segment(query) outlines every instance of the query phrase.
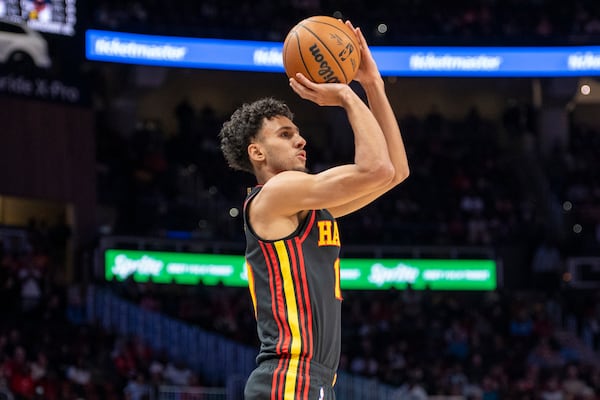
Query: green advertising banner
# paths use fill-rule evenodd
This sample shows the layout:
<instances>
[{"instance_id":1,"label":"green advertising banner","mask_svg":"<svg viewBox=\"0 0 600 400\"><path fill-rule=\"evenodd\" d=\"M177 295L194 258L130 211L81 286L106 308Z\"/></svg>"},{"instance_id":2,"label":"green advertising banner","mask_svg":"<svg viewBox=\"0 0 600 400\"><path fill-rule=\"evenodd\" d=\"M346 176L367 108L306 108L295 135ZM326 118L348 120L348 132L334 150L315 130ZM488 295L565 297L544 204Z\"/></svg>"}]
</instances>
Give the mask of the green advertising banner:
<instances>
[{"instance_id":1,"label":"green advertising banner","mask_svg":"<svg viewBox=\"0 0 600 400\"><path fill-rule=\"evenodd\" d=\"M496 290L496 262L492 260L420 259L361 259L343 258L340 262L341 289L362 290L406 289L409 285L416 290ZM201 283L206 285L247 286L247 271L244 257L237 255L222 255L109 249L105 251L105 278L109 281L122 281L130 277L139 282L170 283L192 285Z\"/></svg>"}]
</instances>

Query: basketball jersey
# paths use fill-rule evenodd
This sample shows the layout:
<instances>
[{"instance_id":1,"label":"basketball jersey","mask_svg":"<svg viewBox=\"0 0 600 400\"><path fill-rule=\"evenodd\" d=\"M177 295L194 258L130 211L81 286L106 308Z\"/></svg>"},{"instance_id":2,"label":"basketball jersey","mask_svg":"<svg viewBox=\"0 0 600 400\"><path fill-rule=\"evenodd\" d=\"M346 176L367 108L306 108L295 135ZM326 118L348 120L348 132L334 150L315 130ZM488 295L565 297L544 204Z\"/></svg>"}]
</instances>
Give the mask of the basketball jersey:
<instances>
[{"instance_id":1,"label":"basketball jersey","mask_svg":"<svg viewBox=\"0 0 600 400\"><path fill-rule=\"evenodd\" d=\"M280 367L285 375L301 376L310 374L311 362L334 371L338 368L341 345L341 305L342 297L340 287L339 260L340 240L336 221L327 210L311 210L294 233L280 240L262 240L254 232L249 221L247 209L249 204L263 186L256 186L249 193L244 204L244 224L246 240L246 259L250 292L254 308L261 348L256 360L258 364L271 359L279 359Z\"/></svg>"}]
</instances>

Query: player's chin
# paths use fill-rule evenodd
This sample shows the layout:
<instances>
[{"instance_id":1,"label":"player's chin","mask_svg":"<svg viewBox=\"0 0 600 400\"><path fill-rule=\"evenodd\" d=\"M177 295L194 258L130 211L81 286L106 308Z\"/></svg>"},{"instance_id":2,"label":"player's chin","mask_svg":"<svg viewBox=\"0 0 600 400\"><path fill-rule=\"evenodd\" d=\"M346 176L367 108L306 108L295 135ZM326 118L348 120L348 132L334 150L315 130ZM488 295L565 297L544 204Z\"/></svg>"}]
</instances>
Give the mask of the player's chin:
<instances>
[{"instance_id":1,"label":"player's chin","mask_svg":"<svg viewBox=\"0 0 600 400\"><path fill-rule=\"evenodd\" d=\"M296 171L308 173L309 171L307 167L305 166L297 166L299 167L295 167L294 170Z\"/></svg>"}]
</instances>

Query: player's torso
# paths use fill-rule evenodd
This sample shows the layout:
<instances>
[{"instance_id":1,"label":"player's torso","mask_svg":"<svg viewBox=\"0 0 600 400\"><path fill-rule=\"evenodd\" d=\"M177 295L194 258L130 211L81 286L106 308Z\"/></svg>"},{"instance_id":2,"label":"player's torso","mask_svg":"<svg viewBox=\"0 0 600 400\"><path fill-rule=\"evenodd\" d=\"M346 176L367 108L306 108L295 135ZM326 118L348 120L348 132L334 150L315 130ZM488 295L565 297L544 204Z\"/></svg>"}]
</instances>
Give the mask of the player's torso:
<instances>
[{"instance_id":1,"label":"player's torso","mask_svg":"<svg viewBox=\"0 0 600 400\"><path fill-rule=\"evenodd\" d=\"M294 234L280 240L270 241L262 241L254 234L245 214L247 247L246 256L248 266L249 284L256 316L261 347L258 362L271 358L294 357L311 360L335 370L339 361L340 345L340 319L342 298L339 283L339 255L340 241L337 223L327 210L310 210Z\"/></svg>"}]
</instances>

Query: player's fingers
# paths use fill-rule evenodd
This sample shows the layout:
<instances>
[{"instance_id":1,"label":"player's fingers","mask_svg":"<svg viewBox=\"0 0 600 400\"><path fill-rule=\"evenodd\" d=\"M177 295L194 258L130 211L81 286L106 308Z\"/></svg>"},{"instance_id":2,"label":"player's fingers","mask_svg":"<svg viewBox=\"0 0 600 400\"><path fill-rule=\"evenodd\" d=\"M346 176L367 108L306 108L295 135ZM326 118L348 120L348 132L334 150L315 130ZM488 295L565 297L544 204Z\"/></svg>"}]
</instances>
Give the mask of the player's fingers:
<instances>
[{"instance_id":1,"label":"player's fingers","mask_svg":"<svg viewBox=\"0 0 600 400\"><path fill-rule=\"evenodd\" d=\"M294 78L290 78L289 82L292 89L301 97L305 99L310 99L312 91L305 86L296 79Z\"/></svg>"},{"instance_id":2,"label":"player's fingers","mask_svg":"<svg viewBox=\"0 0 600 400\"><path fill-rule=\"evenodd\" d=\"M299 72L297 73L296 74L295 79L301 84L309 88L315 88L313 87L317 84L310 80L303 74Z\"/></svg>"},{"instance_id":3,"label":"player's fingers","mask_svg":"<svg viewBox=\"0 0 600 400\"><path fill-rule=\"evenodd\" d=\"M359 26L357 29L356 27L356 34L358 38L359 44L361 48L362 49L366 49L368 48L365 37L364 36Z\"/></svg>"}]
</instances>

